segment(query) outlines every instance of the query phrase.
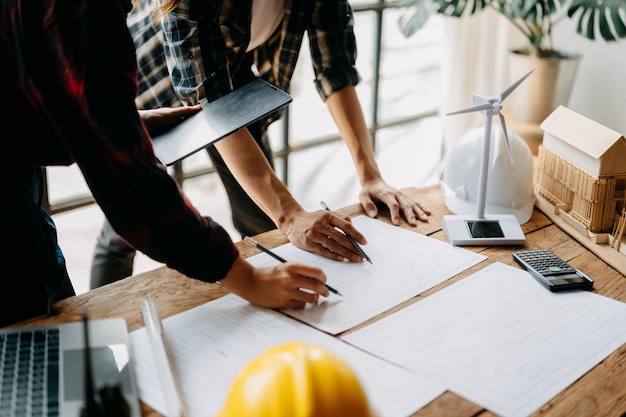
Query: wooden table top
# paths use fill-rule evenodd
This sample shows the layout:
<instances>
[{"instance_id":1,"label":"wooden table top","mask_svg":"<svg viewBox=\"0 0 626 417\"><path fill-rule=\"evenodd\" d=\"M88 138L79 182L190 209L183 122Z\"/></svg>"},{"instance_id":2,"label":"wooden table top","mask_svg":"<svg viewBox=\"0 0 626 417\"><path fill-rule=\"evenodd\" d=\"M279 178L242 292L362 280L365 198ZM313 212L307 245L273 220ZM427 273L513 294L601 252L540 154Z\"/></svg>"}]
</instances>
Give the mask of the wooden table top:
<instances>
[{"instance_id":1,"label":"wooden table top","mask_svg":"<svg viewBox=\"0 0 626 417\"><path fill-rule=\"evenodd\" d=\"M164 318L222 296L228 292L222 287L188 278L166 267L161 267L59 302L54 306L59 314L27 323L29 325L81 320L82 311L87 307L91 319L114 317L122 317L126 319L130 331L143 327L141 304L145 299L145 293L150 292ZM533 416L559 416L576 417L605 416L618 417L626 415L626 343L586 374L538 410ZM594 279L594 292L626 303L626 278L557 226L545 215L535 207L531 220L521 227L526 236L526 248L548 248L575 267L583 270ZM433 213L428 223L422 223L415 227L405 224L398 226L447 242L447 238L442 229L442 216L450 213L445 206L439 186L435 185L421 189L410 188L405 191L418 201L430 207ZM491 412L451 392L446 392L413 415L423 417L428 416L481 417L494 416ZM468 246L464 248L486 255L488 259L370 321L376 320L468 276L494 262L499 262L517 266L510 253L520 246ZM285 236L275 230L254 237L263 245L271 248L288 242ZM358 203L337 211L352 217L365 214ZM260 252L257 248L239 241L237 245L245 258ZM161 415L142 403L143 415L152 417ZM382 211L377 218L390 224L388 213ZM344 335L367 324L367 322L337 336Z\"/></svg>"}]
</instances>

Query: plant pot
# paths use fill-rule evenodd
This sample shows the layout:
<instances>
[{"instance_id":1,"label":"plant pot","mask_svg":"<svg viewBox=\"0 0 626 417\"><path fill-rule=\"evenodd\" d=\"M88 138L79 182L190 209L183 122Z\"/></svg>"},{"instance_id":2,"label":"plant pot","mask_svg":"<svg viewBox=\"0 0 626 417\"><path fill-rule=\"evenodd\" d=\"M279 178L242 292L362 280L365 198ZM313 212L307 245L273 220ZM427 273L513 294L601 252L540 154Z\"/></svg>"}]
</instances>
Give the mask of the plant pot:
<instances>
[{"instance_id":1,"label":"plant pot","mask_svg":"<svg viewBox=\"0 0 626 417\"><path fill-rule=\"evenodd\" d=\"M512 115L519 120L535 123L540 123L560 105L567 105L580 60L580 55L558 52L552 57L541 57L528 55L516 50L509 53L511 79L517 79L534 67L537 68L515 91L508 100L508 107Z\"/></svg>"}]
</instances>

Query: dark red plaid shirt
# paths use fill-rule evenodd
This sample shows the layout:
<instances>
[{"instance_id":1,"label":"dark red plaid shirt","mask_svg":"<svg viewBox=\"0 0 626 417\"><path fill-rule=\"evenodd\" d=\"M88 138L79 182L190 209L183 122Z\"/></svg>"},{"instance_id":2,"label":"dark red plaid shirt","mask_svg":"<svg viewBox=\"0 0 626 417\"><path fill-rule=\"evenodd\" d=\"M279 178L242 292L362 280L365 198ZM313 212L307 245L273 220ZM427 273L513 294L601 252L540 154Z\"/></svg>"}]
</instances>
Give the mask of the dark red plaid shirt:
<instances>
[{"instance_id":1,"label":"dark red plaid shirt","mask_svg":"<svg viewBox=\"0 0 626 417\"><path fill-rule=\"evenodd\" d=\"M135 106L136 84L136 61L133 43L125 23L131 2L122 0L2 0L0 16L0 96L5 104L0 116L0 163L13 166L78 165L94 197L117 232L137 249L191 277L213 282L224 277L238 253L226 231L210 219L201 216L154 156L150 138L141 122Z\"/></svg>"}]
</instances>

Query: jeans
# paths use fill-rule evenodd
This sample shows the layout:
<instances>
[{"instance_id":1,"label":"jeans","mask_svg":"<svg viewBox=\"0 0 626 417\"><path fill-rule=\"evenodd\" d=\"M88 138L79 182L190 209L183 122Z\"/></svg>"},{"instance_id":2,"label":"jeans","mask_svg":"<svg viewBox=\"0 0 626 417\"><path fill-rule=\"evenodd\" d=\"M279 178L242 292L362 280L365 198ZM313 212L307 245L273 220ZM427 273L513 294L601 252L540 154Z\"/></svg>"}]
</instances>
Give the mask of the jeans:
<instances>
[{"instance_id":1,"label":"jeans","mask_svg":"<svg viewBox=\"0 0 626 417\"><path fill-rule=\"evenodd\" d=\"M3 221L2 237L4 241L2 252L8 270L1 279L2 285L0 292L0 327L34 317L49 314L51 304L55 302L75 294L65 266L65 260L57 242L56 228L52 219L41 207L41 198L43 190L43 178L41 168L37 167L14 165L4 162L0 168L0 177L11 180L4 182L3 195L0 201L0 217Z\"/></svg>"}]
</instances>

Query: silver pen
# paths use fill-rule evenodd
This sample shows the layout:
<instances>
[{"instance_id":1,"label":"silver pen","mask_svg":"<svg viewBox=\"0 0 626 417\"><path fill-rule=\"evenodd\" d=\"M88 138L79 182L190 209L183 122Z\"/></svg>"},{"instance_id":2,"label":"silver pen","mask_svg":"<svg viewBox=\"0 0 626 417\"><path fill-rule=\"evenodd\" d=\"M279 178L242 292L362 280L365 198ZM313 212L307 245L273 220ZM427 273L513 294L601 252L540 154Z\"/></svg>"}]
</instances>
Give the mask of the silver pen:
<instances>
[{"instance_id":1,"label":"silver pen","mask_svg":"<svg viewBox=\"0 0 626 417\"><path fill-rule=\"evenodd\" d=\"M365 260L371 264L373 264L373 263L369 256L366 254L362 248L358 243L353 237L346 233L344 233L347 238L349 239L352 244L357 250ZM325 210L331 212L332 210L328 207L324 201L319 202Z\"/></svg>"}]
</instances>

